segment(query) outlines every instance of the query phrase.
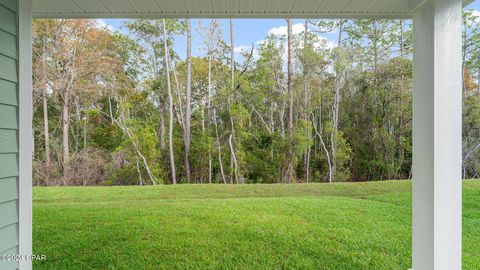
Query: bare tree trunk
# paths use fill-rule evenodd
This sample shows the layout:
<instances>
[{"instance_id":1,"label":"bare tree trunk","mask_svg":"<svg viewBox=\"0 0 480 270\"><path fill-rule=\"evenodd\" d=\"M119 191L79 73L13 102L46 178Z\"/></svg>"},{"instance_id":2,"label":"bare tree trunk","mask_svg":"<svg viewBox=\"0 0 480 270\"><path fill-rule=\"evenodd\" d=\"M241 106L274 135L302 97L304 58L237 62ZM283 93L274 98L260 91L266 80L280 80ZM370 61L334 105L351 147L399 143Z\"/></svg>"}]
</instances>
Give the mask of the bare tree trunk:
<instances>
[{"instance_id":1,"label":"bare tree trunk","mask_svg":"<svg viewBox=\"0 0 480 270\"><path fill-rule=\"evenodd\" d=\"M44 130L45 150L46 165L47 171L49 171L51 167L50 150L50 141L49 128L48 111L48 107L46 93L46 89L44 89L42 94L43 106Z\"/></svg>"},{"instance_id":2,"label":"bare tree trunk","mask_svg":"<svg viewBox=\"0 0 480 270\"><path fill-rule=\"evenodd\" d=\"M468 36L467 31L462 31L462 45L463 43L462 50L462 91L463 95L462 102L462 108L466 107L465 106L465 102L467 97L467 91L465 83L466 60L467 56Z\"/></svg>"},{"instance_id":3,"label":"bare tree trunk","mask_svg":"<svg viewBox=\"0 0 480 270\"><path fill-rule=\"evenodd\" d=\"M283 98L282 102L280 114L280 122L281 132L282 138L285 138L286 135L285 126L286 102L285 98L284 100Z\"/></svg>"},{"instance_id":4,"label":"bare tree trunk","mask_svg":"<svg viewBox=\"0 0 480 270\"><path fill-rule=\"evenodd\" d=\"M235 89L235 80L234 82L235 76L235 66L234 47L234 40L233 23L233 19L230 18L230 51L231 57L230 61L231 73L231 86L232 94Z\"/></svg>"},{"instance_id":5,"label":"bare tree trunk","mask_svg":"<svg viewBox=\"0 0 480 270\"><path fill-rule=\"evenodd\" d=\"M180 91L180 87L177 75L175 62L172 63L173 67L172 68L174 80L175 82L175 89L177 97L178 103L178 110L175 110L177 121L179 123L183 130L185 130L185 125L184 121L183 108L182 97Z\"/></svg>"},{"instance_id":6,"label":"bare tree trunk","mask_svg":"<svg viewBox=\"0 0 480 270\"><path fill-rule=\"evenodd\" d=\"M287 42L288 50L287 71L287 78L288 82L287 82L289 101L289 106L288 125L289 135L291 136L293 133L293 88L292 84L293 62L292 64L293 59L292 54L293 50L292 37L292 23L291 19L287 19L288 25L288 38Z\"/></svg>"},{"instance_id":7,"label":"bare tree trunk","mask_svg":"<svg viewBox=\"0 0 480 270\"><path fill-rule=\"evenodd\" d=\"M111 99L109 96L108 99L109 111L109 115L112 125L114 122L113 112Z\"/></svg>"},{"instance_id":8,"label":"bare tree trunk","mask_svg":"<svg viewBox=\"0 0 480 270\"><path fill-rule=\"evenodd\" d=\"M330 157L330 155L322 136L323 130L322 126L319 131L317 127L315 118L313 115L312 120L312 121L315 132L317 135L320 141L322 147L324 151L326 156L327 162L329 169L329 175L328 179L329 183L332 183L333 179L332 168L332 163Z\"/></svg>"},{"instance_id":9,"label":"bare tree trunk","mask_svg":"<svg viewBox=\"0 0 480 270\"><path fill-rule=\"evenodd\" d=\"M62 128L63 160L63 184L66 185L66 180L69 176L69 170L70 172L69 164L70 156L69 147L69 139L70 119L69 110L71 89L73 88L74 83L75 79L76 57L76 46L73 50L72 64L70 78L66 82L63 90L62 121Z\"/></svg>"},{"instance_id":10,"label":"bare tree trunk","mask_svg":"<svg viewBox=\"0 0 480 270\"><path fill-rule=\"evenodd\" d=\"M209 125L209 121L211 120L210 109L211 111L211 106L212 84L212 43L211 45L212 40L208 40L208 81L207 102L207 128ZM208 179L209 183L212 183L212 156L210 148L209 147L208 154L208 171L209 169ZM210 39L212 38L210 35Z\"/></svg>"},{"instance_id":11,"label":"bare tree trunk","mask_svg":"<svg viewBox=\"0 0 480 270\"><path fill-rule=\"evenodd\" d=\"M238 165L235 153L233 141L233 134L230 134L229 139L229 144L232 155L231 156L232 161L234 170L234 175L235 183L239 184L239 178L237 172Z\"/></svg>"},{"instance_id":12,"label":"bare tree trunk","mask_svg":"<svg viewBox=\"0 0 480 270\"><path fill-rule=\"evenodd\" d=\"M160 146L162 150L165 149L165 124L164 109L164 105L160 99L159 104L160 122L160 127L159 125L160 133Z\"/></svg>"},{"instance_id":13,"label":"bare tree trunk","mask_svg":"<svg viewBox=\"0 0 480 270\"><path fill-rule=\"evenodd\" d=\"M153 174L144 155L142 153L139 146L138 145L134 138L131 134L128 128L125 124L125 116L124 109L120 107L119 110L120 108L118 119L114 118L112 118L113 123L117 124L118 127L122 130L123 134L127 136L130 140L132 142L132 146L134 147L137 157L136 156L137 163L138 161L138 157L140 157L143 163L143 166L146 170L149 177L152 182L153 185L156 185L158 181L156 177ZM139 176L140 180L140 184L143 185L143 180L140 172L138 167L137 166L138 173L140 174ZM118 95L117 97L117 102L118 100Z\"/></svg>"},{"instance_id":14,"label":"bare tree trunk","mask_svg":"<svg viewBox=\"0 0 480 270\"><path fill-rule=\"evenodd\" d=\"M131 134L128 128L123 122L123 112L122 114L118 120L114 120L117 124L124 134L126 134L131 141L137 155L138 156L142 159L144 166L144 167L147 171L147 173L152 182L153 185L156 185L158 180L157 179L153 174L147 161L143 154L141 152L139 147L137 143Z\"/></svg>"},{"instance_id":15,"label":"bare tree trunk","mask_svg":"<svg viewBox=\"0 0 480 270\"><path fill-rule=\"evenodd\" d=\"M75 152L78 152L79 150L79 144L80 146L79 139L80 134L81 119L80 106L79 102L79 98L78 96L74 98L75 112L76 119L78 124L77 125L77 129L76 127L74 136L75 142Z\"/></svg>"},{"instance_id":16,"label":"bare tree trunk","mask_svg":"<svg viewBox=\"0 0 480 270\"><path fill-rule=\"evenodd\" d=\"M308 20L306 19L304 23L304 35L303 68L303 78L304 96L303 107L304 121L308 123L308 104L309 99L308 76L308 62L307 58L308 34ZM309 181L310 161L310 153L311 147L308 145L304 152L303 157L304 165L303 163L304 171L304 180L308 183ZM311 139L311 136L309 128L305 128L305 135Z\"/></svg>"},{"instance_id":17,"label":"bare tree trunk","mask_svg":"<svg viewBox=\"0 0 480 270\"><path fill-rule=\"evenodd\" d=\"M338 43L338 48L342 48L342 43L343 39L342 41L343 33L343 26L345 21L342 19L340 19L339 22L339 26Z\"/></svg>"},{"instance_id":18,"label":"bare tree trunk","mask_svg":"<svg viewBox=\"0 0 480 270\"><path fill-rule=\"evenodd\" d=\"M191 22L189 18L187 21L187 68L186 75L187 79L186 86L186 102L185 139L185 160L186 174L188 183L192 182L191 181L191 173L190 156L191 134L191 45L192 47L191 40Z\"/></svg>"},{"instance_id":19,"label":"bare tree trunk","mask_svg":"<svg viewBox=\"0 0 480 270\"><path fill-rule=\"evenodd\" d=\"M219 163L222 179L224 184L227 184L223 166L222 155L219 137L218 132L218 126L216 116L216 109L214 106L213 110L213 114L216 138L216 141L218 153L218 157Z\"/></svg>"},{"instance_id":20,"label":"bare tree trunk","mask_svg":"<svg viewBox=\"0 0 480 270\"><path fill-rule=\"evenodd\" d=\"M342 74L336 74L335 87L334 101L332 108L332 122L331 141L331 152L332 174L332 182L337 173L336 150L336 137L338 133L339 110L341 94L340 96L341 78ZM342 48L342 44L343 28L344 21L340 19L339 24L338 46L338 50Z\"/></svg>"},{"instance_id":21,"label":"bare tree trunk","mask_svg":"<svg viewBox=\"0 0 480 270\"><path fill-rule=\"evenodd\" d=\"M273 132L271 133L275 132L275 128L274 113L274 108L273 97L271 97L269 109L269 114L270 130Z\"/></svg>"},{"instance_id":22,"label":"bare tree trunk","mask_svg":"<svg viewBox=\"0 0 480 270\"><path fill-rule=\"evenodd\" d=\"M87 132L87 123L88 119L86 115L85 117L86 117L83 122L83 147L86 148L88 147Z\"/></svg>"},{"instance_id":23,"label":"bare tree trunk","mask_svg":"<svg viewBox=\"0 0 480 270\"><path fill-rule=\"evenodd\" d=\"M307 150L306 157L306 164L305 166L306 170L305 174L306 172L306 183L309 183L310 181L310 164L311 152L311 148L310 146Z\"/></svg>"},{"instance_id":24,"label":"bare tree trunk","mask_svg":"<svg viewBox=\"0 0 480 270\"><path fill-rule=\"evenodd\" d=\"M208 181L211 185L212 181L212 172L213 174L212 167L212 159L211 155L212 156L210 151L209 149L208 156L208 166L209 170Z\"/></svg>"},{"instance_id":25,"label":"bare tree trunk","mask_svg":"<svg viewBox=\"0 0 480 270\"><path fill-rule=\"evenodd\" d=\"M480 69L478 69L477 74L477 92L480 93Z\"/></svg>"},{"instance_id":26,"label":"bare tree trunk","mask_svg":"<svg viewBox=\"0 0 480 270\"><path fill-rule=\"evenodd\" d=\"M49 122L48 115L47 90L47 85L46 62L46 39L45 34L43 38L42 65L42 80L41 84L42 90L43 112L44 126L44 130L45 152L45 162L47 174L48 178L50 177L51 162L50 155L50 145ZM45 180L49 181L50 179Z\"/></svg>"},{"instance_id":27,"label":"bare tree trunk","mask_svg":"<svg viewBox=\"0 0 480 270\"><path fill-rule=\"evenodd\" d=\"M139 165L139 161L137 157L136 159L136 166L137 172L139 176L139 186L143 186L143 180Z\"/></svg>"},{"instance_id":28,"label":"bare tree trunk","mask_svg":"<svg viewBox=\"0 0 480 270\"><path fill-rule=\"evenodd\" d=\"M204 132L206 128L205 121L206 123L206 116L205 112L206 102L204 97L202 97L200 110L201 112L201 122L202 132Z\"/></svg>"},{"instance_id":29,"label":"bare tree trunk","mask_svg":"<svg viewBox=\"0 0 480 270\"><path fill-rule=\"evenodd\" d=\"M64 184L66 184L65 179L68 178L69 174L69 161L70 157L69 146L69 123L70 125L69 116L69 91L67 90L66 89L63 95L62 116L62 135L63 157L63 172Z\"/></svg>"},{"instance_id":30,"label":"bare tree trunk","mask_svg":"<svg viewBox=\"0 0 480 270\"><path fill-rule=\"evenodd\" d=\"M293 74L293 52L292 27L292 23L291 19L287 19L287 49L288 53L287 66L287 81L288 103L288 135L292 143L290 150L288 152L288 167L286 171L285 180L288 182L293 182L294 174L293 164L294 160L293 137L293 105L294 101L293 84L292 78Z\"/></svg>"},{"instance_id":31,"label":"bare tree trunk","mask_svg":"<svg viewBox=\"0 0 480 270\"><path fill-rule=\"evenodd\" d=\"M231 164L231 179L231 183L234 178L236 183L239 183L238 169L238 165L235 150L234 138L235 130L234 122L232 114L231 105L231 101L232 97L235 93L235 68L234 45L233 19L230 19L230 43L231 65L231 93L228 97L228 107L231 127L229 139L229 143L231 154L230 156L231 160L230 164Z\"/></svg>"},{"instance_id":32,"label":"bare tree trunk","mask_svg":"<svg viewBox=\"0 0 480 270\"><path fill-rule=\"evenodd\" d=\"M336 174L337 169L336 158L336 138L338 131L338 109L340 100L339 87L338 83L336 83L335 90L334 101L332 109L332 130L330 135L331 143L332 166L333 175L335 176Z\"/></svg>"},{"instance_id":33,"label":"bare tree trunk","mask_svg":"<svg viewBox=\"0 0 480 270\"><path fill-rule=\"evenodd\" d=\"M174 185L178 182L176 180L175 161L174 156L173 133L173 117L174 119L173 110L173 99L171 86L170 75L170 64L169 55L168 40L167 42L168 37L166 29L166 21L167 20L163 19L164 46L166 73L169 104L169 150L170 162L172 182Z\"/></svg>"},{"instance_id":34,"label":"bare tree trunk","mask_svg":"<svg viewBox=\"0 0 480 270\"><path fill-rule=\"evenodd\" d=\"M228 110L230 117L230 122L231 128L229 138L229 145L231 154L230 155L231 176L231 180L229 181L233 182L238 183L238 173L237 175L238 170L237 161L235 152L234 137L235 130L234 129L234 123L232 115L231 104L231 96L230 94L227 101L228 105Z\"/></svg>"}]
</instances>

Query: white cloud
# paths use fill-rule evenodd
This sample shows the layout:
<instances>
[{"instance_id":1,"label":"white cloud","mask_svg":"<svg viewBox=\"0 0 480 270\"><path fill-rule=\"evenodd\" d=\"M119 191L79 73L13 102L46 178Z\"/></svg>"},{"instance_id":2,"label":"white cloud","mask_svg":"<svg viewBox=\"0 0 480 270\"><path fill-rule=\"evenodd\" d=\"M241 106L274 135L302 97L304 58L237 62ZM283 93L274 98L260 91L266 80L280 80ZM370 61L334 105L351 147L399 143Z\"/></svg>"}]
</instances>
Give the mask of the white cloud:
<instances>
[{"instance_id":1,"label":"white cloud","mask_svg":"<svg viewBox=\"0 0 480 270\"><path fill-rule=\"evenodd\" d=\"M263 43L264 45L266 40L264 39L262 39L255 42L258 46L259 46L263 45Z\"/></svg>"},{"instance_id":2,"label":"white cloud","mask_svg":"<svg viewBox=\"0 0 480 270\"><path fill-rule=\"evenodd\" d=\"M336 47L336 43L321 35L317 34L317 35L320 40L320 41L315 44L315 48L325 47L328 49L332 49ZM286 36L288 31L287 26L278 26L280 27L275 27L269 30L267 34L271 34L279 36ZM292 25L292 32L294 35L303 33L305 30L304 24L300 23L297 23ZM334 28L329 32L325 32L321 34L332 34L337 32L338 31ZM259 40L261 41L257 41L257 44L263 44L264 40ZM480 15L480 11L478 11L479 17ZM310 33L311 29L309 29Z\"/></svg>"},{"instance_id":3,"label":"white cloud","mask_svg":"<svg viewBox=\"0 0 480 270\"><path fill-rule=\"evenodd\" d=\"M250 53L252 49L252 45L248 46L249 45L239 45L234 48L234 52L236 55L237 60L239 56L240 57L243 57L243 53L245 52L249 54ZM257 49L255 45L253 52L252 58L254 59L258 59L259 55L259 54Z\"/></svg>"},{"instance_id":4,"label":"white cloud","mask_svg":"<svg viewBox=\"0 0 480 270\"><path fill-rule=\"evenodd\" d=\"M288 30L287 26L278 26L280 27L275 27L269 30L268 33L269 34L277 35L279 36L283 35L287 35ZM304 24L300 23L298 23L292 25L292 33L295 34L299 34L304 32Z\"/></svg>"},{"instance_id":5,"label":"white cloud","mask_svg":"<svg viewBox=\"0 0 480 270\"><path fill-rule=\"evenodd\" d=\"M337 47L337 43L322 36L318 36L319 40L320 41L315 42L314 45L315 48L321 48L323 47L327 49L332 49L336 47Z\"/></svg>"},{"instance_id":6,"label":"white cloud","mask_svg":"<svg viewBox=\"0 0 480 270\"><path fill-rule=\"evenodd\" d=\"M98 27L101 28L106 29L112 32L116 31L115 30L115 28L111 25L105 22L105 20L101 19L97 19L95 20Z\"/></svg>"},{"instance_id":7,"label":"white cloud","mask_svg":"<svg viewBox=\"0 0 480 270\"><path fill-rule=\"evenodd\" d=\"M251 46L243 45L238 45L240 46L236 46L234 49L234 52L237 53L241 53L245 51L249 51L251 50Z\"/></svg>"},{"instance_id":8,"label":"white cloud","mask_svg":"<svg viewBox=\"0 0 480 270\"><path fill-rule=\"evenodd\" d=\"M333 31L320 34L321 33L312 32L317 36L317 40L316 40L313 45L317 50L324 49L330 50L337 47L337 43L323 35L328 34L334 33L337 31L333 29ZM268 31L269 36L271 34L278 36L287 35L287 26L280 26L272 28ZM251 46L245 45L240 45L234 48L234 53L240 56L242 52L248 52L251 50ZM292 25L292 34L300 34L304 32L304 24L298 23ZM286 70L286 66L288 55L288 49L286 45L282 47L281 55L284 65L283 69ZM265 43L266 39L262 39L255 42L255 47L261 46ZM253 59L259 59L259 54L257 48L255 48L254 52Z\"/></svg>"},{"instance_id":9,"label":"white cloud","mask_svg":"<svg viewBox=\"0 0 480 270\"><path fill-rule=\"evenodd\" d=\"M317 49L325 49L329 50L337 47L337 43L334 41L326 37L321 34L313 32L317 37L317 41L314 42L314 47ZM268 31L269 36L271 34L278 36L287 35L287 26L280 26L272 28ZM241 56L241 52L250 52L252 45L239 45L234 48L235 55ZM300 34L304 32L304 24L300 23L292 24L292 34ZM255 47L253 57L253 59L259 59L259 54L257 48L265 43L265 39L262 39L255 42ZM287 61L288 50L287 46L284 46L282 52L281 52L284 63ZM334 31L328 33L333 33L337 30L332 30Z\"/></svg>"},{"instance_id":10,"label":"white cloud","mask_svg":"<svg viewBox=\"0 0 480 270\"><path fill-rule=\"evenodd\" d=\"M472 11L472 15L480 19L480 10L476 9L473 9Z\"/></svg>"}]
</instances>

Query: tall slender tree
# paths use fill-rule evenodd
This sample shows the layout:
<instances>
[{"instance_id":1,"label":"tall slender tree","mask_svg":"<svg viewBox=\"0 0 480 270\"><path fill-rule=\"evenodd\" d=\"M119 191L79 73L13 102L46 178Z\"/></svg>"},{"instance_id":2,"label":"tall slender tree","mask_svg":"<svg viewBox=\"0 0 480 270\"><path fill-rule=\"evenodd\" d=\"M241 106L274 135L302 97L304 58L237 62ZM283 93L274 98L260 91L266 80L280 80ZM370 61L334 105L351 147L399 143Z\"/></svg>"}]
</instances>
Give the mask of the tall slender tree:
<instances>
[{"instance_id":1,"label":"tall slender tree","mask_svg":"<svg viewBox=\"0 0 480 270\"><path fill-rule=\"evenodd\" d=\"M288 136L292 143L292 144L288 152L288 158L287 156L288 163L286 171L286 175L285 180L288 182L294 182L294 147L293 143L294 129L294 114L293 110L294 104L293 74L293 44L292 23L292 19L287 19L287 81L288 103Z\"/></svg>"},{"instance_id":2,"label":"tall slender tree","mask_svg":"<svg viewBox=\"0 0 480 270\"><path fill-rule=\"evenodd\" d=\"M185 165L187 180L190 184L191 180L190 154L191 134L191 64L192 66L191 53L192 40L191 31L191 20L187 18L187 55L186 64L187 68L186 75L187 79L186 86L186 103L185 126Z\"/></svg>"},{"instance_id":3,"label":"tall slender tree","mask_svg":"<svg viewBox=\"0 0 480 270\"><path fill-rule=\"evenodd\" d=\"M47 176L48 178L50 175L51 165L50 142L49 122L48 113L48 104L47 93L48 89L47 66L47 37L49 24L45 22L45 31L41 37L42 41L42 55L41 60L42 58L41 71L41 84L43 112L44 124L45 161Z\"/></svg>"},{"instance_id":4,"label":"tall slender tree","mask_svg":"<svg viewBox=\"0 0 480 270\"><path fill-rule=\"evenodd\" d=\"M237 157L235 151L235 124L234 119L232 113L232 99L235 94L235 56L234 37L233 24L233 20L234 19L230 18L230 59L231 81L231 92L228 97L228 106L230 121L230 132L228 141L229 143L231 155L231 182L235 181L235 183L239 183L239 173L238 162Z\"/></svg>"},{"instance_id":5,"label":"tall slender tree","mask_svg":"<svg viewBox=\"0 0 480 270\"><path fill-rule=\"evenodd\" d=\"M341 95L340 91L342 86L343 66L340 64L342 55L342 46L344 27L344 20L340 19L338 23L338 29L337 52L337 68L335 81L334 88L334 98L332 108L332 129L330 134L331 146L331 176L329 179L329 183L333 182L337 172L337 162L336 158L337 150L337 141L339 121L339 112Z\"/></svg>"},{"instance_id":6,"label":"tall slender tree","mask_svg":"<svg viewBox=\"0 0 480 270\"><path fill-rule=\"evenodd\" d=\"M287 56L287 74L288 108L289 113L288 116L288 127L289 135L292 136L293 134L293 114L294 116L293 109L294 100L293 79L293 49L292 20L287 18L287 51L288 49Z\"/></svg>"},{"instance_id":7,"label":"tall slender tree","mask_svg":"<svg viewBox=\"0 0 480 270\"><path fill-rule=\"evenodd\" d=\"M174 155L173 128L173 118L174 120L173 103L174 103L173 99L171 83L170 72L170 62L168 40L168 34L166 26L166 21L167 20L163 19L164 50L165 58L165 67L167 83L168 96L169 108L169 148L170 164L172 183L174 186L177 182L176 178L175 161Z\"/></svg>"},{"instance_id":8,"label":"tall slender tree","mask_svg":"<svg viewBox=\"0 0 480 270\"><path fill-rule=\"evenodd\" d=\"M219 47L222 38L221 27L218 20L210 20L208 27L200 29L201 33L205 33L204 41L208 62L208 80L207 90L208 99L207 97L208 111L212 111L211 121L213 122L218 159L218 164L223 183L227 183L224 171L221 142L218 129L219 127L217 116L217 108L219 105L215 103L215 97L218 96L218 82L214 77L214 65L219 65L215 58L219 51ZM211 154L209 151L209 173L212 169L211 162ZM209 174L209 180L211 179L210 172ZM214 102L212 103L212 98Z\"/></svg>"},{"instance_id":9,"label":"tall slender tree","mask_svg":"<svg viewBox=\"0 0 480 270\"><path fill-rule=\"evenodd\" d=\"M303 111L303 116L305 123L308 122L309 116L308 112L309 102L309 92L308 69L308 50L310 46L309 44L308 37L309 23L306 18L304 22L303 53L303 86L304 90ZM304 164L303 163L304 173L304 179L308 184L310 176L310 160L311 148L309 144L304 152L303 158ZM311 136L309 127L305 127L305 134L309 139Z\"/></svg>"}]
</instances>

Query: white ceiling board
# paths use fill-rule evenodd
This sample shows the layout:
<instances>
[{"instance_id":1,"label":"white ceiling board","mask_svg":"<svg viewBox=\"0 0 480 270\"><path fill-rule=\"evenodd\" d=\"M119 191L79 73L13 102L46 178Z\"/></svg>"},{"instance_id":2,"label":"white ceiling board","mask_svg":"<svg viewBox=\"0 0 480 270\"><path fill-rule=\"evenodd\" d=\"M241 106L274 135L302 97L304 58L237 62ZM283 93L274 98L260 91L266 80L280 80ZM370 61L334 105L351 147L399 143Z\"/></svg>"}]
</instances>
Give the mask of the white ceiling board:
<instances>
[{"instance_id":1,"label":"white ceiling board","mask_svg":"<svg viewBox=\"0 0 480 270\"><path fill-rule=\"evenodd\" d=\"M407 5L403 5L406 3L395 1L393 1L387 8L387 10L394 10L394 12L407 12L408 10L408 3ZM402 9L402 7L407 7L404 9Z\"/></svg>"},{"instance_id":2,"label":"white ceiling board","mask_svg":"<svg viewBox=\"0 0 480 270\"><path fill-rule=\"evenodd\" d=\"M408 6L409 0L33 0L33 16L37 18L187 18L311 18L410 18L411 16ZM466 5L473 0L465 0Z\"/></svg>"},{"instance_id":3,"label":"white ceiling board","mask_svg":"<svg viewBox=\"0 0 480 270\"><path fill-rule=\"evenodd\" d=\"M73 2L74 1L56 0L45 0L48 4L50 6L57 10L66 10L70 11L74 13L80 13L84 12L84 10Z\"/></svg>"},{"instance_id":4,"label":"white ceiling board","mask_svg":"<svg viewBox=\"0 0 480 270\"><path fill-rule=\"evenodd\" d=\"M358 12L366 12L368 9L368 5L373 1L369 0L355 0L357 1L352 1L344 8L343 12L349 12L349 13L357 11Z\"/></svg>"},{"instance_id":5,"label":"white ceiling board","mask_svg":"<svg viewBox=\"0 0 480 270\"><path fill-rule=\"evenodd\" d=\"M326 0L320 0L321 2L320 4L315 11L318 13L323 12L327 12L332 9L331 8L334 3L334 1Z\"/></svg>"},{"instance_id":6,"label":"white ceiling board","mask_svg":"<svg viewBox=\"0 0 480 270\"><path fill-rule=\"evenodd\" d=\"M339 0L334 2L329 11L329 12L333 12L337 13L344 12L344 9L354 0ZM358 1L360 0L355 0Z\"/></svg>"},{"instance_id":7,"label":"white ceiling board","mask_svg":"<svg viewBox=\"0 0 480 270\"><path fill-rule=\"evenodd\" d=\"M404 2L406 3L404 3L400 6L399 7L397 11L397 12L404 11L408 10L409 9L408 6L409 6L408 3Z\"/></svg>"},{"instance_id":8,"label":"white ceiling board","mask_svg":"<svg viewBox=\"0 0 480 270\"><path fill-rule=\"evenodd\" d=\"M309 0L297 0L293 3L292 7L291 12L304 12L305 10L305 6L308 4Z\"/></svg>"},{"instance_id":9,"label":"white ceiling board","mask_svg":"<svg viewBox=\"0 0 480 270\"><path fill-rule=\"evenodd\" d=\"M66 1L70 1L74 2L76 6L80 7L81 9L85 11L84 14L94 14L109 13L110 11L102 4L100 0L63 0ZM43 2L46 0L33 0L33 12L35 16L36 10L36 5L41 5L39 4ZM70 12L68 10L64 10L61 14L66 14Z\"/></svg>"},{"instance_id":10,"label":"white ceiling board","mask_svg":"<svg viewBox=\"0 0 480 270\"><path fill-rule=\"evenodd\" d=\"M271 0L277 2L277 10L275 10L276 12L281 13L287 13L291 12L292 8L293 5L296 0L289 0L291 1L283 0Z\"/></svg>"},{"instance_id":11,"label":"white ceiling board","mask_svg":"<svg viewBox=\"0 0 480 270\"><path fill-rule=\"evenodd\" d=\"M193 13L200 13L201 11L200 5L201 7L201 5L205 6L206 3L204 2L207 2L207 0L200 1L204 3L200 3L199 4L199 0L189 0L188 3L189 4L188 8L188 12ZM177 0L180 1L184 1L182 0Z\"/></svg>"},{"instance_id":12,"label":"white ceiling board","mask_svg":"<svg viewBox=\"0 0 480 270\"><path fill-rule=\"evenodd\" d=\"M134 7L134 9L138 12L146 13L150 13L153 10L157 10L157 9L163 12L163 10L158 4L155 0L143 0L139 1L136 1Z\"/></svg>"},{"instance_id":13,"label":"white ceiling board","mask_svg":"<svg viewBox=\"0 0 480 270\"><path fill-rule=\"evenodd\" d=\"M219 13L225 13L227 12L227 8L226 4L224 0L212 0L212 4L214 8L214 12Z\"/></svg>"},{"instance_id":14,"label":"white ceiling board","mask_svg":"<svg viewBox=\"0 0 480 270\"><path fill-rule=\"evenodd\" d=\"M161 3L164 1L168 1L173 8L175 14L176 13L183 13L187 14L190 13L188 9L187 11L185 4L184 5L184 0L163 0L159 2ZM187 0L190 1L192 0Z\"/></svg>"},{"instance_id":15,"label":"white ceiling board","mask_svg":"<svg viewBox=\"0 0 480 270\"><path fill-rule=\"evenodd\" d=\"M261 12L259 13L263 12L264 13L266 9L267 3L268 5L268 0L255 0L252 9L253 7L253 10Z\"/></svg>"},{"instance_id":16,"label":"white ceiling board","mask_svg":"<svg viewBox=\"0 0 480 270\"><path fill-rule=\"evenodd\" d=\"M380 1L370 10L367 12L376 12L374 13L386 12L387 9L388 11L388 7L392 5L393 2L394 4L399 2L401 1L395 0L383 0L385 1ZM393 12L393 10L392 10L388 12Z\"/></svg>"},{"instance_id":17,"label":"white ceiling board","mask_svg":"<svg viewBox=\"0 0 480 270\"><path fill-rule=\"evenodd\" d=\"M160 13L170 13L170 14L174 12L174 9L170 2L171 1L160 0L156 0L154 1L158 4L156 6L160 7L159 8ZM154 7L152 4L151 8L150 13L155 13L155 9L152 7Z\"/></svg>"},{"instance_id":18,"label":"white ceiling board","mask_svg":"<svg viewBox=\"0 0 480 270\"><path fill-rule=\"evenodd\" d=\"M214 12L214 9L213 0L197 0L198 3L199 1L199 6L200 12L205 13L210 13Z\"/></svg>"},{"instance_id":19,"label":"white ceiling board","mask_svg":"<svg viewBox=\"0 0 480 270\"><path fill-rule=\"evenodd\" d=\"M253 4L254 0L243 0L239 2L240 6L239 7L239 11L243 13L252 13L253 11Z\"/></svg>"},{"instance_id":20,"label":"white ceiling board","mask_svg":"<svg viewBox=\"0 0 480 270\"><path fill-rule=\"evenodd\" d=\"M40 5L36 6L36 11L37 9L39 13L59 13L59 11L47 1L45 1ZM34 3L33 5L35 6Z\"/></svg>"},{"instance_id":21,"label":"white ceiling board","mask_svg":"<svg viewBox=\"0 0 480 270\"><path fill-rule=\"evenodd\" d=\"M130 12L132 11L137 12L132 4L129 3L128 0L101 0L104 5L105 6L113 13L125 13ZM140 2L144 0L139 1L137 0L133 0L133 2Z\"/></svg>"},{"instance_id":22,"label":"white ceiling board","mask_svg":"<svg viewBox=\"0 0 480 270\"><path fill-rule=\"evenodd\" d=\"M227 12L228 13L238 13L239 7L239 0L231 0L227 1L224 2L226 2Z\"/></svg>"}]
</instances>

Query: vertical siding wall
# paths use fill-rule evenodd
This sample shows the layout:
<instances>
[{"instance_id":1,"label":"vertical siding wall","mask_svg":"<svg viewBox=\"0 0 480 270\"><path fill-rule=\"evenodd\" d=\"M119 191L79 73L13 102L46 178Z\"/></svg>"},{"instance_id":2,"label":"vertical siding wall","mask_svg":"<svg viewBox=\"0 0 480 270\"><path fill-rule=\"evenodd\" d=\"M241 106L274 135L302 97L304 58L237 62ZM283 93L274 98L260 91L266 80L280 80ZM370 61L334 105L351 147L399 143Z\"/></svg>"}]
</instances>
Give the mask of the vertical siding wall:
<instances>
[{"instance_id":1,"label":"vertical siding wall","mask_svg":"<svg viewBox=\"0 0 480 270\"><path fill-rule=\"evenodd\" d=\"M0 254L18 254L18 216L18 176L19 175L18 164L18 85L18 0L0 0ZM18 269L18 263L16 262L0 262L0 269Z\"/></svg>"}]
</instances>

